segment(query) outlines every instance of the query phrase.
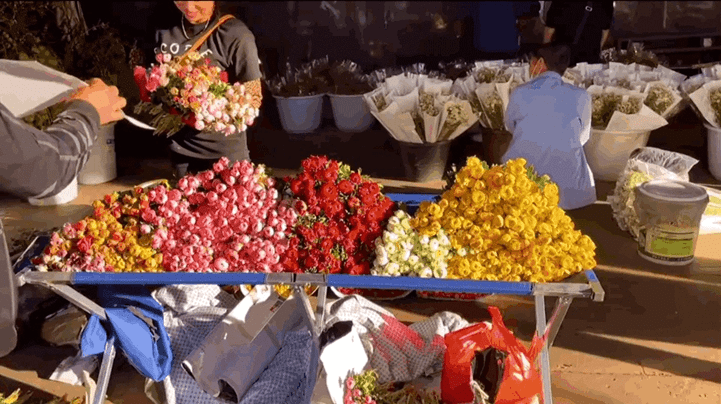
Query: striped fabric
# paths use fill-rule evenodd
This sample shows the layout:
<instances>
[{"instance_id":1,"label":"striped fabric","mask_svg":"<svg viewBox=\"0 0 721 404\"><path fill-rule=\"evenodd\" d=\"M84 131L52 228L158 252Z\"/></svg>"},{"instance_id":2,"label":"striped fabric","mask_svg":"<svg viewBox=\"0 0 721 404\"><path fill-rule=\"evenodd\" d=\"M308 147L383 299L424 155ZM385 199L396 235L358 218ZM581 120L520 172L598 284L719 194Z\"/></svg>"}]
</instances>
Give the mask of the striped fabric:
<instances>
[{"instance_id":1,"label":"striped fabric","mask_svg":"<svg viewBox=\"0 0 721 404\"><path fill-rule=\"evenodd\" d=\"M53 196L61 191L75 179L87 160L98 133L100 126L98 113L90 104L83 101L76 100L69 103L67 108L58 117L54 123L43 132L26 124L23 120L16 118L4 105L0 104L0 193L8 193L23 198L32 198L39 199Z\"/></svg>"}]
</instances>

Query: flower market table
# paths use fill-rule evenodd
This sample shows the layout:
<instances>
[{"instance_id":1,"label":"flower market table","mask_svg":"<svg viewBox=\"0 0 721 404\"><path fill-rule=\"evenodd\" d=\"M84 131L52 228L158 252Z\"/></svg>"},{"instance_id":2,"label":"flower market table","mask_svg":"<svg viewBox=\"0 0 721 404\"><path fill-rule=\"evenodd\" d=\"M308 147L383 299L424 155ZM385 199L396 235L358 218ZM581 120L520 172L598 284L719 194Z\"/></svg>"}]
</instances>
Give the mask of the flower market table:
<instances>
[{"instance_id":1,"label":"flower market table","mask_svg":"<svg viewBox=\"0 0 721 404\"><path fill-rule=\"evenodd\" d=\"M28 283L48 288L85 311L106 319L105 309L76 290L71 286L92 285L148 285L207 284L227 285L248 284L281 284L292 285L303 299L307 299L302 286L309 284L318 286L318 298L315 316L315 335L320 332L324 323L327 292L328 287L338 287L452 292L526 296L533 296L535 300L536 329L540 336L547 333L548 338L542 352L540 365L544 389L544 403L552 403L549 350L572 301L577 298L586 298L598 302L603 301L605 293L593 270L587 270L562 282L546 284L523 282L481 281L418 278L414 277L392 277L275 273L129 273L39 272L28 266L19 265L16 277L18 287ZM106 345L98 379L98 386L91 404L101 404L104 400L116 351L114 340L110 339ZM545 297L557 298L553 313L547 322ZM17 263L22 264L24 257Z\"/></svg>"}]
</instances>

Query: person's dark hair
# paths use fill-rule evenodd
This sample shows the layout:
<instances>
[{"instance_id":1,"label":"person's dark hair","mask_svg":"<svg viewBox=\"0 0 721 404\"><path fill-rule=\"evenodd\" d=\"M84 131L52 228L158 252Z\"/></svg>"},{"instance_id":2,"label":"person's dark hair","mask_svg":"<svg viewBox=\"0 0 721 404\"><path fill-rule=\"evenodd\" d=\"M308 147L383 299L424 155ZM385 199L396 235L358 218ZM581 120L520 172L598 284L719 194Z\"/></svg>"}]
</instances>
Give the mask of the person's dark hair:
<instances>
[{"instance_id":1,"label":"person's dark hair","mask_svg":"<svg viewBox=\"0 0 721 404\"><path fill-rule=\"evenodd\" d=\"M539 47L531 53L532 57L545 59L544 60L549 70L557 73L563 75L568 68L571 62L571 50L569 46L564 44L546 44Z\"/></svg>"}]
</instances>

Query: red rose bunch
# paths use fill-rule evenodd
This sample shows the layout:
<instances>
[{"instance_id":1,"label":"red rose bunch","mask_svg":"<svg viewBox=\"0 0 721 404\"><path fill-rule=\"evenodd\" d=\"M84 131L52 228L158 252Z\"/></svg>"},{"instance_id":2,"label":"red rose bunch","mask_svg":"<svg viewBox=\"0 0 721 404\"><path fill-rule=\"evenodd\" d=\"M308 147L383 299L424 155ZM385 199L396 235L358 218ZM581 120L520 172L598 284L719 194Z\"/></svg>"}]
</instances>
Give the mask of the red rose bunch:
<instances>
[{"instance_id":1,"label":"red rose bunch","mask_svg":"<svg viewBox=\"0 0 721 404\"><path fill-rule=\"evenodd\" d=\"M285 178L285 192L295 200L294 206L299 216L289 242L289 247L281 262L285 271L299 273L303 272L336 274L343 273L356 275L369 274L376 240L382 233L387 219L391 217L395 209L395 203L381 193L380 185L363 176L358 172L353 172L347 165L331 160L324 156L312 156L302 162L302 171L298 176Z\"/></svg>"}]
</instances>

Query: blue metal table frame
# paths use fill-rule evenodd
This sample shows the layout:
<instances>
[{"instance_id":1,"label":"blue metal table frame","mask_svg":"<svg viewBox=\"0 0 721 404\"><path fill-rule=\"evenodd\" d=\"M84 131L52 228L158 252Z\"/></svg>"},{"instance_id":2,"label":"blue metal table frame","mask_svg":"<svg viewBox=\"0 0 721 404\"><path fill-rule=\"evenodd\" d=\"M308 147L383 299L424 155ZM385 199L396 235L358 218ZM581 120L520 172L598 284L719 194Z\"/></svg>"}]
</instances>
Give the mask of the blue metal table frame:
<instances>
[{"instance_id":1,"label":"blue metal table frame","mask_svg":"<svg viewBox=\"0 0 721 404\"><path fill-rule=\"evenodd\" d=\"M76 290L70 285L141 285L154 286L186 284L238 285L242 284L261 285L289 284L306 300L306 296L302 286L309 284L318 286L318 298L315 313L310 313L315 322L314 334L319 335L325 321L326 300L328 287L341 287L365 289L386 289L533 296L535 300L536 330L540 335L549 334L540 356L540 367L543 381L544 403L552 404L550 364L549 351L572 302L575 298L587 298L597 302L603 301L605 293L593 270L588 270L565 282L544 284L523 282L482 281L419 278L415 277L397 277L272 273L81 273L37 272L28 267L16 274L17 287L27 283L47 287L73 304L91 314L106 318L105 309ZM113 361L116 353L112 339L106 345L95 394L91 404L100 404L104 402ZM550 320L546 319L546 297L558 298Z\"/></svg>"}]
</instances>

